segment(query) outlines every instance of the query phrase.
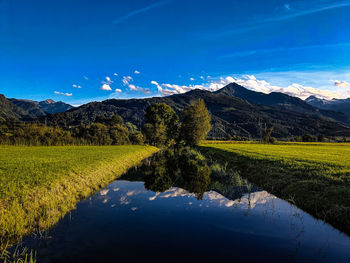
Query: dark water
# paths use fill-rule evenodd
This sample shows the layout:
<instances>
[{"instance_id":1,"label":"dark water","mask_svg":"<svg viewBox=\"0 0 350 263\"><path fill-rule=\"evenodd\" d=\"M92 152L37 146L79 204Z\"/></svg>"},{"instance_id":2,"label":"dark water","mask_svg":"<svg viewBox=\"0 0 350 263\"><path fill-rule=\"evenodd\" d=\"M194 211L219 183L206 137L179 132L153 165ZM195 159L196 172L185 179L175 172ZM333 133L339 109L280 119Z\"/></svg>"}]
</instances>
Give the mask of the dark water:
<instances>
[{"instance_id":1,"label":"dark water","mask_svg":"<svg viewBox=\"0 0 350 263\"><path fill-rule=\"evenodd\" d=\"M86 200L78 204L77 209L67 216L55 227L41 237L27 238L23 244L36 250L38 262L207 262L350 262L350 238L292 205L248 183L233 172L215 167L210 170L201 158L190 156L189 160L176 156L157 156L139 168L133 170Z\"/></svg>"}]
</instances>

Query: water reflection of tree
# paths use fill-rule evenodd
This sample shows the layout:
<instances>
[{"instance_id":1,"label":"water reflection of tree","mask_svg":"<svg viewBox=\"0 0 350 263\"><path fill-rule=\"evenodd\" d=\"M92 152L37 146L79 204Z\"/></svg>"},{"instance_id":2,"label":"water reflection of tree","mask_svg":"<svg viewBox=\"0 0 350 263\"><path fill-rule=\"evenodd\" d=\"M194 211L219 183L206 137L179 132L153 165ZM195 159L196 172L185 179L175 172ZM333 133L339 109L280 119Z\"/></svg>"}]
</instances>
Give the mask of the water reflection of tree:
<instances>
[{"instance_id":1,"label":"water reflection of tree","mask_svg":"<svg viewBox=\"0 0 350 263\"><path fill-rule=\"evenodd\" d=\"M142 179L145 183L145 188L155 192L164 192L173 186L180 187L196 195L198 199L202 199L205 191L207 191L210 183L210 167L207 165L204 157L195 151L188 148L176 151L170 150L164 151L155 155L146 161L139 167L131 170L119 179L135 180L139 180L141 179L140 175L142 174Z\"/></svg>"},{"instance_id":2,"label":"water reflection of tree","mask_svg":"<svg viewBox=\"0 0 350 263\"><path fill-rule=\"evenodd\" d=\"M208 190L208 187L210 183L210 179L211 169L207 164L205 158L200 154L193 150L185 149L180 155L178 159L179 163L180 172L183 179L182 185L181 187L191 192L196 194L197 199L203 199L204 192Z\"/></svg>"},{"instance_id":3,"label":"water reflection of tree","mask_svg":"<svg viewBox=\"0 0 350 263\"><path fill-rule=\"evenodd\" d=\"M167 190L175 184L178 178L178 168L177 161L173 152L169 151L164 152L159 154L154 155L151 159L149 163L144 165L142 169L144 173L144 180L146 189L156 192L163 192Z\"/></svg>"},{"instance_id":4,"label":"water reflection of tree","mask_svg":"<svg viewBox=\"0 0 350 263\"><path fill-rule=\"evenodd\" d=\"M132 181L144 181L146 189L156 192L164 192L173 186L182 188L196 195L197 199L201 200L206 191L212 190L220 194L230 200L237 200L237 206L243 199L243 203L247 202L246 216L252 207L253 209L256 202L253 193L261 190L242 177L235 171L228 168L227 165L221 165L207 160L201 155L195 151L188 148L175 151L171 150L164 151L155 155L144 162L142 166L132 169L125 175L120 178ZM299 213L296 207L291 205L290 210L290 223L291 231L295 234L294 238L296 242L294 258L298 256L299 250L302 245L304 233L304 218ZM269 202L259 203L264 205L263 214L266 220L270 217L270 220L277 220L282 215L276 214L280 210L275 208L273 197ZM325 240L324 246L319 248L316 252L325 256L329 247L329 241Z\"/></svg>"},{"instance_id":5,"label":"water reflection of tree","mask_svg":"<svg viewBox=\"0 0 350 263\"><path fill-rule=\"evenodd\" d=\"M135 168L121 178L129 180L144 180L146 189L156 192L164 192L173 186L180 187L196 195L197 199L201 200L205 192L209 190L213 190L223 195L229 199L233 200L241 198L246 193L251 191L258 190L253 187L245 180L240 177L237 173L215 164L208 165L207 160L200 154L194 150L189 148L184 148L176 151L170 150L164 151L155 155L143 163L141 167Z\"/></svg>"}]
</instances>

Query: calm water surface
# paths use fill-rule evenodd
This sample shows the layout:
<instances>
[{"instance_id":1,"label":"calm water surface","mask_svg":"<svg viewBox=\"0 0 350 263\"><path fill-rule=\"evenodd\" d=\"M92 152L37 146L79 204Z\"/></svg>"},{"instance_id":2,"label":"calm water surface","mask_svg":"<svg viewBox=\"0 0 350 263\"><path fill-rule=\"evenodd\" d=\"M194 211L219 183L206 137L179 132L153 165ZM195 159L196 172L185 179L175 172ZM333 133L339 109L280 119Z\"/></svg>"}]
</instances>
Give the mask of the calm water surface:
<instances>
[{"instance_id":1,"label":"calm water surface","mask_svg":"<svg viewBox=\"0 0 350 263\"><path fill-rule=\"evenodd\" d=\"M189 183L186 176L180 178L172 160L160 158L145 162L143 166L133 170L86 200L78 204L77 209L65 217L57 226L41 237L32 237L24 239L24 245L36 250L38 262L195 262L350 262L350 238L328 225L318 220L287 202L264 191L235 176L231 176L231 180L220 181L212 173L210 182L200 176L191 178L195 183ZM201 169L197 169L198 174L206 172ZM192 167L184 165L188 171Z\"/></svg>"}]
</instances>

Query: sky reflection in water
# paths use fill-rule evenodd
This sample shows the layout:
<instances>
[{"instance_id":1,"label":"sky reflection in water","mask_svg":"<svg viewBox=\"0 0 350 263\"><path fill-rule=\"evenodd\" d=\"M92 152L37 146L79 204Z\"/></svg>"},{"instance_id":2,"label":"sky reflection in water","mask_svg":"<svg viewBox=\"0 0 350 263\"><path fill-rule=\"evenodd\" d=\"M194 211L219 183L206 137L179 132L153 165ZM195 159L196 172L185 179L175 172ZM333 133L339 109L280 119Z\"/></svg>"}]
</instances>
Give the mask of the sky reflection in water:
<instances>
[{"instance_id":1,"label":"sky reflection in water","mask_svg":"<svg viewBox=\"0 0 350 263\"><path fill-rule=\"evenodd\" d=\"M77 208L48 233L47 238L26 238L24 244L37 250L39 262L129 262L133 261L194 262L222 261L253 262L350 262L350 239L337 230L297 208L289 203L253 186L249 186L250 192L243 186L238 188L234 185L221 184L211 181L208 189L203 193L192 193L178 186L182 184L192 189L202 189L196 182L194 187L185 182L178 182L163 192L147 190L144 185L164 187L152 178L145 178L146 184L142 181L128 181L123 177L79 204ZM147 174L147 169L139 169L130 173L136 178ZM165 178L162 182L169 183ZM200 180L206 184L206 180Z\"/></svg>"}]
</instances>

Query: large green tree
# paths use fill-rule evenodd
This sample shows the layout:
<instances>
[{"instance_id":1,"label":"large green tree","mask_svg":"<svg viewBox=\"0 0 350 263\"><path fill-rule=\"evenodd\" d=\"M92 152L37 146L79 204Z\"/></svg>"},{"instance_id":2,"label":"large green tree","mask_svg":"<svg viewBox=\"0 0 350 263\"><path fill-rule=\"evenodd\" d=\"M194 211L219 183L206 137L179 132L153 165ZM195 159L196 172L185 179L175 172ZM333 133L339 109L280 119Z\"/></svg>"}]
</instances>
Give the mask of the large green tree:
<instances>
[{"instance_id":1,"label":"large green tree","mask_svg":"<svg viewBox=\"0 0 350 263\"><path fill-rule=\"evenodd\" d=\"M143 132L146 138L146 142L152 145L161 146L168 145L172 143L176 139L178 135L178 117L174 110L168 105L164 103L159 103L148 107L145 114L146 122L143 128Z\"/></svg>"},{"instance_id":2,"label":"large green tree","mask_svg":"<svg viewBox=\"0 0 350 263\"><path fill-rule=\"evenodd\" d=\"M211 118L203 100L204 99L198 99L190 104L190 106L183 111L183 121L181 127L180 134L180 138L185 141L185 143L191 146L197 145L201 140L205 139L208 133L211 129Z\"/></svg>"}]
</instances>

